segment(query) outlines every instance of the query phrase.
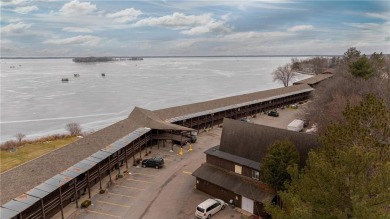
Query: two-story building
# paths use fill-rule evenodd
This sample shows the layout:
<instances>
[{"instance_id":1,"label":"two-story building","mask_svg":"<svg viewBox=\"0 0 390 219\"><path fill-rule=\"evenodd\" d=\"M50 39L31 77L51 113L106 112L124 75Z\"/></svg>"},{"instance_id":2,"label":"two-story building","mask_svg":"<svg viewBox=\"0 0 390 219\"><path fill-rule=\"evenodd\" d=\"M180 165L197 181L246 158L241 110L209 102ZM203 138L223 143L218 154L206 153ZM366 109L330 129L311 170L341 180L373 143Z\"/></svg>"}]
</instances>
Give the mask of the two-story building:
<instances>
[{"instance_id":1,"label":"two-story building","mask_svg":"<svg viewBox=\"0 0 390 219\"><path fill-rule=\"evenodd\" d=\"M293 142L300 154L300 166L304 165L307 155L310 149L318 147L319 143L316 135L302 133L261 125L229 119L224 119L220 145L211 148L205 151L206 157L206 163L202 164L192 175L196 177L196 188L204 192L221 199L253 214L263 217L267 217L263 207L265 203L276 202L276 191L268 185L260 181L261 161L266 154L269 147L277 140L283 140L287 139Z\"/></svg>"}]
</instances>

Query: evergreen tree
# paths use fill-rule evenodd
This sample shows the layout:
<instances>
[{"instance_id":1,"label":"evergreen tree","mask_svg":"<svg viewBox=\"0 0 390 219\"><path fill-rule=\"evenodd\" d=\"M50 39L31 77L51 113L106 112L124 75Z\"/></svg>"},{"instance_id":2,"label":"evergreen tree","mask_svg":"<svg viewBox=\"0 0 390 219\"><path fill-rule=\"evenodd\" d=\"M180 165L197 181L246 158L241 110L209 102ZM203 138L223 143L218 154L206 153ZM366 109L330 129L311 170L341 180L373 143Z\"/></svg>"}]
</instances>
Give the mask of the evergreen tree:
<instances>
[{"instance_id":1,"label":"evergreen tree","mask_svg":"<svg viewBox=\"0 0 390 219\"><path fill-rule=\"evenodd\" d=\"M282 141L277 141L271 145L268 149L267 153L263 159L260 166L261 178L262 181L269 184L276 189L283 190L285 181L289 181L291 178L287 170L287 166L298 164L299 160L299 153L295 146L292 142L288 140Z\"/></svg>"},{"instance_id":2,"label":"evergreen tree","mask_svg":"<svg viewBox=\"0 0 390 219\"><path fill-rule=\"evenodd\" d=\"M349 63L355 60L360 57L361 52L354 47L352 47L348 49L344 54L344 60L348 63Z\"/></svg>"},{"instance_id":3,"label":"evergreen tree","mask_svg":"<svg viewBox=\"0 0 390 219\"><path fill-rule=\"evenodd\" d=\"M287 191L278 192L283 204L283 208L273 205L267 205L266 210L275 218L389 218L390 190L390 109L373 95L367 95L359 106L352 107L348 106L344 112L344 121L329 126L326 133L322 138L323 147L309 153L306 167L300 173L297 168L288 168L291 176L291 183L286 187Z\"/></svg>"},{"instance_id":4,"label":"evergreen tree","mask_svg":"<svg viewBox=\"0 0 390 219\"><path fill-rule=\"evenodd\" d=\"M366 56L362 56L357 60L349 64L349 70L352 75L356 77L361 77L366 79L370 77L374 72L374 70L369 60Z\"/></svg>"}]
</instances>

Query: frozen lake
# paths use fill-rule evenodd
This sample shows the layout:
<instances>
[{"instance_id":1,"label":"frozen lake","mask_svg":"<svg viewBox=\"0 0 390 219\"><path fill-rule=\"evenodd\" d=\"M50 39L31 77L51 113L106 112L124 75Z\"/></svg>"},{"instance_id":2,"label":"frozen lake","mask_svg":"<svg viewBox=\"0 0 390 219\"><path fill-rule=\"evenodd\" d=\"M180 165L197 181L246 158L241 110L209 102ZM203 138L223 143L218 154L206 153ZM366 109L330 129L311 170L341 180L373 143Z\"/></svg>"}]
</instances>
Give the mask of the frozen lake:
<instances>
[{"instance_id":1,"label":"frozen lake","mask_svg":"<svg viewBox=\"0 0 390 219\"><path fill-rule=\"evenodd\" d=\"M149 58L142 61L123 61L87 64L83 63L73 63L71 59L1 59L1 142L11 139L18 133L25 133L29 139L50 134L66 132L64 128L67 123L74 122L80 123L84 131L97 130L123 119L130 113L135 106L152 110L191 103L279 87L283 84L273 82L271 72L279 66L290 62L291 57L257 57L253 58L239 57L227 58ZM69 78L69 83L62 83L60 78ZM299 75L296 80L300 80L310 76L304 75ZM101 73L105 73L106 77L101 77ZM80 74L76 79L73 74Z\"/></svg>"}]
</instances>

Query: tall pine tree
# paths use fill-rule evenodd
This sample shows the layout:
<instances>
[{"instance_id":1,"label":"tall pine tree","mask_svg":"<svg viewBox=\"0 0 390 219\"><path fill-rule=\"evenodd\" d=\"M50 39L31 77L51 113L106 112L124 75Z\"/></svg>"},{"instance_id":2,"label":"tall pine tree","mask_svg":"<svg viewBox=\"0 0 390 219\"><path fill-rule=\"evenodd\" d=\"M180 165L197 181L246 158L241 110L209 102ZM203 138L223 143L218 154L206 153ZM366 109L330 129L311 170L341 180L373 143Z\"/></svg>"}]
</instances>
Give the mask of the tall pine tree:
<instances>
[{"instance_id":1,"label":"tall pine tree","mask_svg":"<svg viewBox=\"0 0 390 219\"><path fill-rule=\"evenodd\" d=\"M265 208L273 218L389 218L390 212L389 206L390 202L390 109L381 101L372 95L367 95L359 106L348 106L344 112L344 120L336 124L330 125L322 139L323 146L318 150L310 152L307 161L307 165L300 173L296 167L288 169L292 179L286 190L278 193L283 203L282 208L274 205L269 205Z\"/></svg>"}]
</instances>

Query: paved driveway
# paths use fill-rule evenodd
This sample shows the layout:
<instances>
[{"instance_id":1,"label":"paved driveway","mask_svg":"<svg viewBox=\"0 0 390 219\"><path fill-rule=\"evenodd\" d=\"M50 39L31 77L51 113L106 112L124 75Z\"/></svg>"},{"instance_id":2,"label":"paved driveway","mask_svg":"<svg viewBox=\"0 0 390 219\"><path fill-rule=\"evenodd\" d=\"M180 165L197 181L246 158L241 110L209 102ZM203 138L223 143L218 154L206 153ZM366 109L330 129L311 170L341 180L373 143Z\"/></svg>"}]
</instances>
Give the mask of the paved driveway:
<instances>
[{"instance_id":1,"label":"paved driveway","mask_svg":"<svg viewBox=\"0 0 390 219\"><path fill-rule=\"evenodd\" d=\"M170 152L171 146L169 143L159 149L155 145L152 149L152 154L148 156L160 156L164 158L165 166L161 169L137 167L131 166L128 173L122 178L114 181L107 189L105 194L95 194L91 199L92 205L86 209L77 209L67 218L82 219L128 218L131 219L153 219L157 218L164 219L182 219L195 218L194 214L196 206L210 196L195 189L195 178L190 174L206 161L204 151L211 147L219 144L221 132L221 128L215 127L212 131L200 133L198 137L198 142L192 145L193 151L189 152L189 145L184 146L183 151L184 153L182 157L179 156L179 147L174 145L174 152ZM240 213L229 207L215 215L213 218L240 218Z\"/></svg>"},{"instance_id":2,"label":"paved driveway","mask_svg":"<svg viewBox=\"0 0 390 219\"><path fill-rule=\"evenodd\" d=\"M162 156L165 161L165 167L160 169L135 167L131 166L128 173L123 178L116 180L109 186L105 194L98 194L97 190L99 186L94 186L95 193L91 199L93 205L85 209L77 209L71 204L66 207L65 212L66 218L83 219L102 219L109 218L144 219L193 219L196 206L203 201L212 197L202 192L195 189L195 178L190 174L206 161L206 157L203 152L209 148L219 144L222 128L215 127L209 132L201 132L198 137L198 142L193 145L193 152L188 151L189 145L184 146L184 155L179 157L179 146L174 146L174 152L170 152L171 146L169 143L159 149L155 145L152 149L152 154L148 156ZM286 128L287 124L295 118L299 117L299 110L284 109L279 111L281 117L275 118L262 114L255 118L250 118L253 122L281 128ZM238 218L243 218L240 213L230 207L228 207L212 217L216 219ZM60 218L60 214L57 214L55 218Z\"/></svg>"}]
</instances>

